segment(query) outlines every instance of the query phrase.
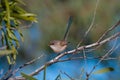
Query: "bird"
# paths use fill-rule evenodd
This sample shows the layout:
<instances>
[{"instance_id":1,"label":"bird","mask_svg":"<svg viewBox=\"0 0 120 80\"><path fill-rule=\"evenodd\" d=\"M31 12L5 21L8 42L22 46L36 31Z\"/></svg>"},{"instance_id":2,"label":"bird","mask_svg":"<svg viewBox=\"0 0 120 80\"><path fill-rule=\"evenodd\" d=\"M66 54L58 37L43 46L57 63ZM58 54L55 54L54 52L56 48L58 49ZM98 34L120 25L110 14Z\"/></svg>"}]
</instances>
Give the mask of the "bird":
<instances>
[{"instance_id":1,"label":"bird","mask_svg":"<svg viewBox=\"0 0 120 80\"><path fill-rule=\"evenodd\" d=\"M70 16L69 17L66 30L64 36L62 40L54 40L50 41L49 46L55 53L60 53L66 49L69 42L68 43L67 38L69 33L70 27L72 23L73 18L72 20L72 18L74 17Z\"/></svg>"}]
</instances>

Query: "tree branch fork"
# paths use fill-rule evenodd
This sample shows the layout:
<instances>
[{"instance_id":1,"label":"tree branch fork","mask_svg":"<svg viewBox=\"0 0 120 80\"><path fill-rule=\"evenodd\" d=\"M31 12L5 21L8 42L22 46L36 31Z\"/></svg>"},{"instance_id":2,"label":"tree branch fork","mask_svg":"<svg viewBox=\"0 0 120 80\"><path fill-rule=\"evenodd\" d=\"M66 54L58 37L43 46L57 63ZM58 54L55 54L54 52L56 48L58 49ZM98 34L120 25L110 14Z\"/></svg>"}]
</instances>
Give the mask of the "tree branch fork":
<instances>
[{"instance_id":1,"label":"tree branch fork","mask_svg":"<svg viewBox=\"0 0 120 80\"><path fill-rule=\"evenodd\" d=\"M43 69L47 66L49 66L58 62L59 62L59 58L60 59L66 55L71 54L76 54L76 53L85 49L93 48L94 47L101 46L106 43L119 37L120 36L120 32L117 33L99 42L96 42L89 45L81 46L76 49L71 50L66 52L64 52L57 56L53 59L47 62L43 65L37 69L33 72L28 75L32 76L37 75L37 74L43 70L45 70ZM17 80L21 79L23 77L16 77Z\"/></svg>"},{"instance_id":2,"label":"tree branch fork","mask_svg":"<svg viewBox=\"0 0 120 80\"><path fill-rule=\"evenodd\" d=\"M71 54L76 54L76 53L85 49L93 48L94 47L101 46L106 43L119 37L120 36L120 32L117 32L117 33L99 42L97 42L87 45L78 47L77 49L69 50L71 51L64 52L60 54L53 59L47 62L43 65L37 69L33 72L28 75L32 76L37 75L37 74L43 70L45 70L43 69L47 66L49 66L58 62L59 62L60 59L66 55ZM19 76L19 77L11 78L8 80L25 80L23 77ZM29 65L28 63L26 66L23 67L25 67ZM31 62L30 64L32 64ZM35 61L35 60L34 59L34 61Z\"/></svg>"}]
</instances>

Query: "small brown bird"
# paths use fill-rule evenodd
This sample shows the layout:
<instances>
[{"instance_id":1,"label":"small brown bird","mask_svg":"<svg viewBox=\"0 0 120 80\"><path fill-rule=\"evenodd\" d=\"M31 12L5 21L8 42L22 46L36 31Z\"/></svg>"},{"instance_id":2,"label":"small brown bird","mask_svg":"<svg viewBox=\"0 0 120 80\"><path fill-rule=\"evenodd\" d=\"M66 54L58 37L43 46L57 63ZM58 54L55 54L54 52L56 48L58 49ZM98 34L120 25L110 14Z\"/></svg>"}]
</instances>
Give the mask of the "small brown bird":
<instances>
[{"instance_id":1,"label":"small brown bird","mask_svg":"<svg viewBox=\"0 0 120 80\"><path fill-rule=\"evenodd\" d=\"M71 24L72 24L72 16L70 16L68 22L67 27L63 40L56 40L50 41L50 44L49 45L52 50L56 53L59 53L65 50L68 44L67 39L67 38Z\"/></svg>"}]
</instances>

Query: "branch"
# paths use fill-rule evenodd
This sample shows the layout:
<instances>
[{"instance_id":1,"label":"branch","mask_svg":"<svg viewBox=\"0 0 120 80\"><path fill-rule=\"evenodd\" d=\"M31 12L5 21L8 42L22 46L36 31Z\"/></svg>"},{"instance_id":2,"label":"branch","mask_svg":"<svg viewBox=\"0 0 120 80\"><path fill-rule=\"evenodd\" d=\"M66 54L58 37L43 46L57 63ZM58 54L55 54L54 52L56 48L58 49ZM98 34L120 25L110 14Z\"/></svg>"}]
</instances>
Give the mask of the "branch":
<instances>
[{"instance_id":1,"label":"branch","mask_svg":"<svg viewBox=\"0 0 120 80\"><path fill-rule=\"evenodd\" d=\"M49 66L55 63L59 62L59 59L68 54L72 54L76 52L76 49L72 49L74 50L71 50L67 52L61 53L61 54L57 56L53 59L49 61L45 64L39 68L35 70L35 71L28 75L32 76L36 75L44 69L46 65ZM84 46L82 46L78 48L77 47L77 51L82 51L80 50L91 48L97 46L102 45L120 36L120 32L119 32L115 34L110 37L107 38L98 43L99 42L96 42L92 44Z\"/></svg>"},{"instance_id":2,"label":"branch","mask_svg":"<svg viewBox=\"0 0 120 80\"><path fill-rule=\"evenodd\" d=\"M63 62L67 61L76 60L84 59L84 57L72 57L74 58L69 58L57 61L59 62ZM96 57L86 57L86 59L90 60L97 59L101 59L102 57L103 56L100 56ZM108 57L102 60L116 60L120 58L112 57Z\"/></svg>"},{"instance_id":3,"label":"branch","mask_svg":"<svg viewBox=\"0 0 120 80\"><path fill-rule=\"evenodd\" d=\"M58 60L68 54L72 54L76 52L76 48L67 52L61 53L61 54L57 56L53 59L47 62L45 62L47 63L43 65L28 75L32 76L36 75L43 70L45 70L43 69L47 66L49 66L58 62L60 62L60 60ZM96 46L102 45L110 41L115 39L120 36L120 32L117 33L105 39L98 43L99 42L96 42L92 44L84 46L79 47L77 48L77 52L82 50L92 48ZM20 79L24 80L26 80L22 77L16 77L11 79L22 80ZM102 60L104 60L103 56L101 59ZM112 59L114 58L109 58ZM106 57L105 55L104 57ZM27 65L26 64L26 66L27 66Z\"/></svg>"},{"instance_id":4,"label":"branch","mask_svg":"<svg viewBox=\"0 0 120 80\"><path fill-rule=\"evenodd\" d=\"M49 66L60 61L58 60L68 54L73 54L77 52L81 51L85 49L94 48L92 47L100 46L114 39L115 39L120 36L120 32L117 33L103 40L102 40L105 35L110 31L112 30L119 25L120 25L120 19L114 26L105 32L101 38L101 39L94 43L89 45L81 46L76 49L76 48L67 52L61 53L61 54L57 56L53 59L47 62L45 62L47 63L43 65L37 69L33 72L28 75L32 76L36 75L44 69L46 65ZM15 77L19 80L18 78L23 78L21 77ZM102 58L102 60L103 60L103 59Z\"/></svg>"},{"instance_id":5,"label":"branch","mask_svg":"<svg viewBox=\"0 0 120 80\"><path fill-rule=\"evenodd\" d=\"M29 65L34 63L34 62L38 60L42 57L44 56L42 54L41 56L30 61L18 67L18 68L14 70L11 76L12 76L21 69Z\"/></svg>"},{"instance_id":6,"label":"branch","mask_svg":"<svg viewBox=\"0 0 120 80\"><path fill-rule=\"evenodd\" d=\"M76 80L74 79L69 75L65 72L61 71L60 72L65 75L71 80Z\"/></svg>"},{"instance_id":7,"label":"branch","mask_svg":"<svg viewBox=\"0 0 120 80\"><path fill-rule=\"evenodd\" d=\"M82 41L81 39L77 46L77 49L79 47L86 37L90 31L93 27L95 21L96 13L99 2L99 0L97 0L94 11L92 21L88 29L85 33L85 34L82 39Z\"/></svg>"},{"instance_id":8,"label":"branch","mask_svg":"<svg viewBox=\"0 0 120 80\"><path fill-rule=\"evenodd\" d=\"M114 50L119 47L115 47L116 43L117 42L115 42L112 48L104 55L102 57L97 63L97 64L93 66L92 70L88 73L87 72L86 77L87 75L86 80L89 80L89 78L98 65L107 57L109 56L109 53L110 55L113 51Z\"/></svg>"}]
</instances>

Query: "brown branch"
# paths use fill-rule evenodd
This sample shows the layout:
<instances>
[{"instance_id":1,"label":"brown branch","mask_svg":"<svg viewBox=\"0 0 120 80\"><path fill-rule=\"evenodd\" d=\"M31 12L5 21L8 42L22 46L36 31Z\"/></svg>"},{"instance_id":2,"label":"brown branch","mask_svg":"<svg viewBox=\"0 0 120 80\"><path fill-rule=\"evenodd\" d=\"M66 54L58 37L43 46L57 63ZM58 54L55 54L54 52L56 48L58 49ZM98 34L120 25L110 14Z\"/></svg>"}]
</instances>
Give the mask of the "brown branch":
<instances>
[{"instance_id":1,"label":"brown branch","mask_svg":"<svg viewBox=\"0 0 120 80\"><path fill-rule=\"evenodd\" d=\"M36 61L40 59L40 58L44 56L42 54L41 56L30 61L20 66L16 69L14 70L11 76L12 76L21 69L27 66L32 64Z\"/></svg>"},{"instance_id":2,"label":"brown branch","mask_svg":"<svg viewBox=\"0 0 120 80\"><path fill-rule=\"evenodd\" d=\"M49 66L55 63L59 62L59 59L68 54L72 54L76 52L76 49L72 49L74 50L71 50L67 52L61 53L61 54L57 56L53 59L49 61L44 65L37 69L33 72L30 74L28 75L32 76L36 75L44 69L46 65ZM82 46L78 48L77 47L77 51L82 51L80 50L91 48L97 46L102 45L118 37L119 35L120 37L120 32L119 32L115 34L110 37L107 38L98 43L99 42L96 42L92 44L84 46Z\"/></svg>"},{"instance_id":3,"label":"brown branch","mask_svg":"<svg viewBox=\"0 0 120 80\"><path fill-rule=\"evenodd\" d=\"M116 24L111 27L106 31L105 31L101 37L100 37L96 43L99 43L108 33L114 29L119 25L120 25L120 19ZM98 46L93 49L88 52L90 52L94 50L95 50L101 46L100 44L99 46ZM81 44L84 39L82 40L78 43L77 47L78 48L80 44ZM77 52L77 48L76 51L75 54ZM85 36L84 34L85 38L87 35ZM99 2L99 1L98 0L98 2ZM89 30L89 29L88 28L88 30ZM87 32L88 32L88 31L87 30Z\"/></svg>"},{"instance_id":4,"label":"brown branch","mask_svg":"<svg viewBox=\"0 0 120 80\"><path fill-rule=\"evenodd\" d=\"M43 70L44 70L44 69L46 65L49 66L58 62L59 62L59 59L68 54L72 54L76 52L76 49L72 49L74 50L71 50L67 52L61 53L61 54L57 56L53 59L49 61L45 64L40 67L28 75L32 76L36 75ZM99 42L96 42L92 44L84 46L82 46L78 48L77 47L77 51L80 51L86 49L92 48L96 46L102 45L114 39L115 39L120 36L120 32L117 33L105 39L98 43ZM22 77L17 77L14 79L18 80L23 79L24 80L24 78ZM103 59L105 58L101 59L101 60L105 60ZM105 57L106 57L106 56L105 55Z\"/></svg>"},{"instance_id":5,"label":"brown branch","mask_svg":"<svg viewBox=\"0 0 120 80\"><path fill-rule=\"evenodd\" d=\"M78 44L77 47L78 48L84 40L90 31L93 27L95 21L96 13L99 2L99 0L97 0L94 11L92 21L88 29L85 33L85 34Z\"/></svg>"},{"instance_id":6,"label":"brown branch","mask_svg":"<svg viewBox=\"0 0 120 80\"><path fill-rule=\"evenodd\" d=\"M84 59L84 57L72 57L74 58L69 58L61 60L58 60L58 62L63 62L67 61L76 60ZM85 58L89 60L94 59L101 59L102 57L103 56L100 56L96 57L87 57ZM112 57L108 57L102 60L116 60L120 58L118 58Z\"/></svg>"},{"instance_id":7,"label":"brown branch","mask_svg":"<svg viewBox=\"0 0 120 80\"><path fill-rule=\"evenodd\" d=\"M69 75L65 72L61 71L60 72L65 75L71 80L76 80L74 79Z\"/></svg>"},{"instance_id":8,"label":"brown branch","mask_svg":"<svg viewBox=\"0 0 120 80\"><path fill-rule=\"evenodd\" d=\"M35 70L35 71L28 75L32 76L36 75L44 69L46 65L49 66L55 63L59 62L59 59L68 54L72 54L76 52L77 51L78 52L82 50L92 48L98 46L100 46L116 38L120 36L120 32L119 32L115 34L101 41L101 40L89 45L82 46L77 48L77 50L75 49L71 50L67 52L61 53L61 54L57 56L53 59L49 61L45 64L39 68ZM120 24L120 21L118 21L116 25L115 23L115 26L111 28L106 32L105 32L103 37L111 30L113 29ZM101 39L102 39L102 38L101 37Z\"/></svg>"}]
</instances>

